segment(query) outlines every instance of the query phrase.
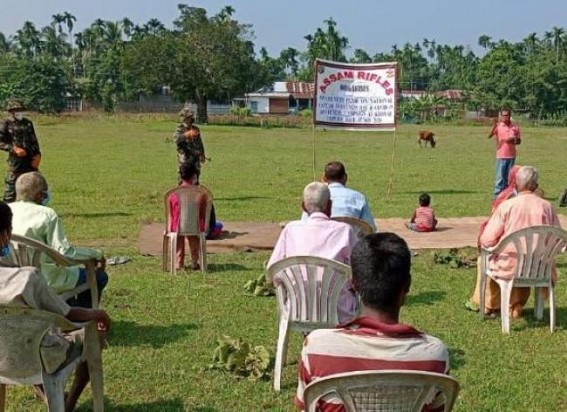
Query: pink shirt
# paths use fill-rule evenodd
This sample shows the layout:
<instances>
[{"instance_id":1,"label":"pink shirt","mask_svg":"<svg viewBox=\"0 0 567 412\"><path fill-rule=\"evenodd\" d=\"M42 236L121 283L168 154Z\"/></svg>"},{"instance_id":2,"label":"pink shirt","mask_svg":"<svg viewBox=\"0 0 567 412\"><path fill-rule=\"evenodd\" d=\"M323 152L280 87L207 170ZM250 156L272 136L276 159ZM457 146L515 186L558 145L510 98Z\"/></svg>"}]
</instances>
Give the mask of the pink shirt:
<instances>
[{"instance_id":1,"label":"pink shirt","mask_svg":"<svg viewBox=\"0 0 567 412\"><path fill-rule=\"evenodd\" d=\"M349 265L351 251L357 239L354 231L351 226L345 223L333 221L325 214L317 212L311 214L306 221L293 221L288 223L282 231L277 241L267 267L287 257L300 256L315 256L333 260ZM351 319L356 311L356 297L353 288L349 285L341 291L338 306L339 323L345 322Z\"/></svg>"},{"instance_id":2,"label":"pink shirt","mask_svg":"<svg viewBox=\"0 0 567 412\"><path fill-rule=\"evenodd\" d=\"M480 242L483 247L491 247L497 245L500 239L517 230L532 226L543 225L550 225L561 227L558 217L552 206L549 202L530 192L522 192L517 196L505 201L499 206L491 217L480 237ZM505 279L509 279L513 277L516 264L516 256L512 251L508 252L505 251L490 262L490 268L497 272L497 276Z\"/></svg>"},{"instance_id":3,"label":"pink shirt","mask_svg":"<svg viewBox=\"0 0 567 412\"><path fill-rule=\"evenodd\" d=\"M317 212L310 215L306 221L293 221L288 223L282 231L275 246L272 254L268 263L268 267L278 261L288 257L304 255L309 256L316 256L334 260L343 263L349 264L350 260L350 254L356 241L356 236L351 226L345 223L333 221L329 217L322 213Z\"/></svg>"},{"instance_id":4,"label":"pink shirt","mask_svg":"<svg viewBox=\"0 0 567 412\"><path fill-rule=\"evenodd\" d=\"M431 231L435 229L436 225L436 220L433 208L421 206L416 209L414 222L420 230L425 231Z\"/></svg>"},{"instance_id":5,"label":"pink shirt","mask_svg":"<svg viewBox=\"0 0 567 412\"><path fill-rule=\"evenodd\" d=\"M516 144L511 142L507 142L506 139L513 137L520 138L520 131L519 126L515 123L510 123L510 125L500 122L496 127L494 133L496 137L496 142L497 146L496 157L498 159L510 159L516 157Z\"/></svg>"}]
</instances>

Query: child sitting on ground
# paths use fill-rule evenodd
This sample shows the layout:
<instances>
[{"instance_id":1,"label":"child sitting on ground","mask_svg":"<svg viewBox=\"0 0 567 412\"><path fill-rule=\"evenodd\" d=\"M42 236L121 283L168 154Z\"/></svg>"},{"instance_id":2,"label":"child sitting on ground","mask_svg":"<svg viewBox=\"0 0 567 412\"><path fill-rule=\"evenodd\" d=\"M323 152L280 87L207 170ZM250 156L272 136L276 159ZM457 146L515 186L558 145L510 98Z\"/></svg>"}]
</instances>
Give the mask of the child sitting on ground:
<instances>
[{"instance_id":1,"label":"child sitting on ground","mask_svg":"<svg viewBox=\"0 0 567 412\"><path fill-rule=\"evenodd\" d=\"M426 232L435 231L437 224L437 218L436 220L434 209L430 207L431 197L426 193L422 193L419 197L419 206L415 209L410 221L406 225L408 229L418 232Z\"/></svg>"}]
</instances>

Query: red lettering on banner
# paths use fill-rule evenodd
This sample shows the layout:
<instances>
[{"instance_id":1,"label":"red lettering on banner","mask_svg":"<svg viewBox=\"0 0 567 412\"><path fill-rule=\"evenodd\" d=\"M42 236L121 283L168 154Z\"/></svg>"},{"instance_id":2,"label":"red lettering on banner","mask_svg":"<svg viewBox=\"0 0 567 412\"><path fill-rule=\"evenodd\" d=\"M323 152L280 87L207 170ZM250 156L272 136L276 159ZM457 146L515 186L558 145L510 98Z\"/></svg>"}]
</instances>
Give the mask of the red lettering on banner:
<instances>
[{"instance_id":1,"label":"red lettering on banner","mask_svg":"<svg viewBox=\"0 0 567 412\"><path fill-rule=\"evenodd\" d=\"M387 80L382 80L382 76L375 73L368 72L362 71L356 71L356 78L366 81L373 82L381 86L385 91L386 95L390 95L394 93L394 91L389 81ZM327 77L322 80L320 88L321 93L325 93L327 88L333 83L339 81L346 79L355 79L355 72L349 70L345 70L345 71L333 73Z\"/></svg>"},{"instance_id":2,"label":"red lettering on banner","mask_svg":"<svg viewBox=\"0 0 567 412\"><path fill-rule=\"evenodd\" d=\"M335 82L340 81L344 79L354 79L354 73L351 71L342 71L344 72L339 72L331 74L327 77L322 80L322 84L320 87L320 91L324 94L328 86Z\"/></svg>"}]
</instances>

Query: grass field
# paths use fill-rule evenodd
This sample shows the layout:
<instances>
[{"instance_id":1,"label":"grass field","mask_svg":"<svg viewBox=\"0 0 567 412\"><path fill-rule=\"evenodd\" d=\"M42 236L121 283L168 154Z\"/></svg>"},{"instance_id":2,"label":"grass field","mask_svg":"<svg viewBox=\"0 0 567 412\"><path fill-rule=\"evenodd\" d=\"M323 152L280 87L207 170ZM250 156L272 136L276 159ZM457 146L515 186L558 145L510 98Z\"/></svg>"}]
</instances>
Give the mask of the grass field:
<instances>
[{"instance_id":1,"label":"grass field","mask_svg":"<svg viewBox=\"0 0 567 412\"><path fill-rule=\"evenodd\" d=\"M291 400L295 389L300 337L292 336L288 366L284 370L282 393L272 391L271 382L238 380L224 373L203 370L210 362L218 336L241 337L274 350L277 332L275 299L247 297L241 289L245 282L260 275L267 253L210 255L210 274L183 273L174 278L162 272L160 258L141 256L136 249L137 235L142 224L163 220L162 194L177 183L175 147L170 139L176 118L161 116L93 117L85 118L39 118L34 122L43 149L43 168L54 197L50 205L59 212L72 243L101 247L107 256L128 254L134 260L128 264L109 268L110 281L102 302L114 321L104 359L106 408L111 411L133 412L294 410ZM558 286L558 330L551 336L546 319L538 323L528 309L525 318L512 323L512 335L501 335L499 321L481 321L478 316L462 309L473 285L474 269L454 269L434 264L431 251L421 251L413 262L413 286L401 320L442 339L451 349L452 374L462 385L456 411L567 411L567 377L563 363L567 349L567 294L563 281ZM476 127L436 126L437 149L419 149L416 140L417 126L404 126L394 133L316 132L316 178L327 161L337 158L347 165L350 186L366 193L376 217L409 217L420 192L429 191L439 217L474 216L485 215L489 209L493 178L494 143L486 139L488 128ZM207 153L213 160L204 166L201 181L215 193L215 205L220 221L279 221L297 218L302 187L313 179L312 130L201 126ZM524 129L517 163L535 165L541 172L541 187L553 203L566 184L563 171L567 129ZM28 388L8 391L8 411L43 411ZM388 189L395 141L394 178L389 198ZM83 396L79 411L90 411L89 399ZM561 259L559 269L566 272L567 260Z\"/></svg>"}]
</instances>

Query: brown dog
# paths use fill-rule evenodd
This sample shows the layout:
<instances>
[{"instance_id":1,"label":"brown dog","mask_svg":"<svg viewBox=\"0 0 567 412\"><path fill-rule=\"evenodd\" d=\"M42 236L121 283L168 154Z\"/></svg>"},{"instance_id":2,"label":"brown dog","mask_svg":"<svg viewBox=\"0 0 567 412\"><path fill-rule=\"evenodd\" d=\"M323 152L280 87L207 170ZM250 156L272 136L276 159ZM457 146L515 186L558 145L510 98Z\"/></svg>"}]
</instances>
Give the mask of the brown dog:
<instances>
[{"instance_id":1,"label":"brown dog","mask_svg":"<svg viewBox=\"0 0 567 412\"><path fill-rule=\"evenodd\" d=\"M431 148L435 148L436 142L434 133L430 131L419 131L418 136L418 142L421 148L422 142L426 143L424 144L425 148L429 142Z\"/></svg>"}]
</instances>

